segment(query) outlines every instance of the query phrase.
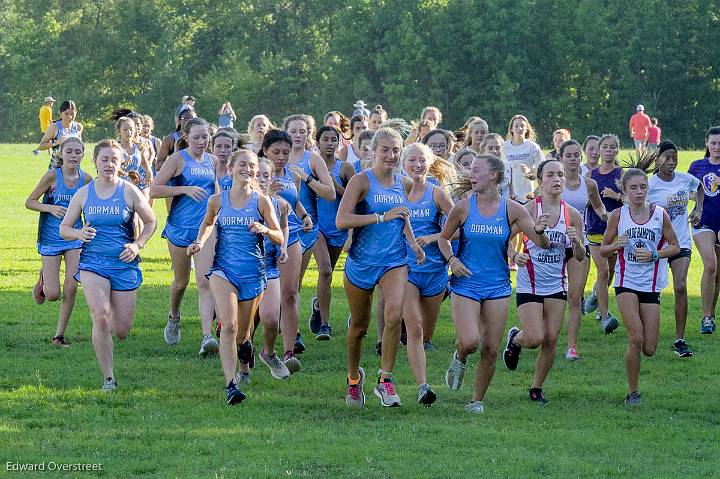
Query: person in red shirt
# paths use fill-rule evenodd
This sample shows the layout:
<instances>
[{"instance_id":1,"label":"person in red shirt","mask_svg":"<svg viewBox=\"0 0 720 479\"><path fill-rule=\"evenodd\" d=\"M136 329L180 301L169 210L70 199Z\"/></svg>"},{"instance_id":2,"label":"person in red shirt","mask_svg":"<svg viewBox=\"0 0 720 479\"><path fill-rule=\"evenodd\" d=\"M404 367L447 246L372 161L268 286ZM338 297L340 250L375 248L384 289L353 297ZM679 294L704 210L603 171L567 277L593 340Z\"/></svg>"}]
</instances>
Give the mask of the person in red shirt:
<instances>
[{"instance_id":1,"label":"person in red shirt","mask_svg":"<svg viewBox=\"0 0 720 479\"><path fill-rule=\"evenodd\" d=\"M651 125L648 130L648 141L647 147L650 149L657 149L659 144L661 140L661 130L658 126L658 119L654 117L651 120Z\"/></svg>"},{"instance_id":2,"label":"person in red shirt","mask_svg":"<svg viewBox=\"0 0 720 479\"><path fill-rule=\"evenodd\" d=\"M650 117L644 113L644 106L640 103L636 109L636 114L632 115L629 124L630 131L634 141L636 152L638 156L644 151L646 143L648 139L648 131L651 125Z\"/></svg>"}]
</instances>

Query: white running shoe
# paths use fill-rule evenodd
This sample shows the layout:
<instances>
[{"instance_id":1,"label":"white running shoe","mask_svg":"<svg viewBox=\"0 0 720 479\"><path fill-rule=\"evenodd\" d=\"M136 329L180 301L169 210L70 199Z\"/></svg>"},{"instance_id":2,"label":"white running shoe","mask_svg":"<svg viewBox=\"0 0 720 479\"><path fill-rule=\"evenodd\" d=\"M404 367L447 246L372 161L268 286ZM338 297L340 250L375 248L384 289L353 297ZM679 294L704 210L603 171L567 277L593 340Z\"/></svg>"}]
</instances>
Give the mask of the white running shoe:
<instances>
[{"instance_id":1,"label":"white running shoe","mask_svg":"<svg viewBox=\"0 0 720 479\"><path fill-rule=\"evenodd\" d=\"M113 391L117 389L117 383L115 379L109 377L105 379L101 389L104 392L109 392Z\"/></svg>"},{"instance_id":2,"label":"white running shoe","mask_svg":"<svg viewBox=\"0 0 720 479\"><path fill-rule=\"evenodd\" d=\"M285 379L290 376L290 372L288 368L279 358L274 352L271 356L266 355L261 351L259 355L260 361L267 366L270 370L271 376L276 379L280 380Z\"/></svg>"},{"instance_id":3,"label":"white running shoe","mask_svg":"<svg viewBox=\"0 0 720 479\"><path fill-rule=\"evenodd\" d=\"M219 343L211 334L207 334L203 335L200 346L199 355L205 357L210 354L218 353L219 349Z\"/></svg>"},{"instance_id":4,"label":"white running shoe","mask_svg":"<svg viewBox=\"0 0 720 479\"><path fill-rule=\"evenodd\" d=\"M174 319L168 314L168 320L166 326L164 330L164 338L167 344L172 345L177 344L180 340L181 336L180 329L180 318Z\"/></svg>"},{"instance_id":5,"label":"white running shoe","mask_svg":"<svg viewBox=\"0 0 720 479\"><path fill-rule=\"evenodd\" d=\"M446 385L452 390L458 390L462 387L465 372L467 365L459 360L457 356L457 351L455 351L449 368L446 373L445 378Z\"/></svg>"},{"instance_id":6,"label":"white running shoe","mask_svg":"<svg viewBox=\"0 0 720 479\"><path fill-rule=\"evenodd\" d=\"M471 401L471 402L467 404L464 408L467 412L471 413L480 414L484 413L484 406L482 401Z\"/></svg>"}]
</instances>

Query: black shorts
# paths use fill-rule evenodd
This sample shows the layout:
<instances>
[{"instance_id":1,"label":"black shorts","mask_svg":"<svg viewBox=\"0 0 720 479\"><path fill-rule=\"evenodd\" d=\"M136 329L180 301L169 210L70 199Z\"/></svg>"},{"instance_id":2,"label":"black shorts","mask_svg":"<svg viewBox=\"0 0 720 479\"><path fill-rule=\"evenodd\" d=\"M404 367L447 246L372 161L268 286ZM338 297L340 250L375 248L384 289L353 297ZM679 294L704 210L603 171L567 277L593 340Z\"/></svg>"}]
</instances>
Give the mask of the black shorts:
<instances>
[{"instance_id":1,"label":"black shorts","mask_svg":"<svg viewBox=\"0 0 720 479\"><path fill-rule=\"evenodd\" d=\"M676 255L672 257L668 258L668 264L670 264L674 261L681 258L689 258L689 260L692 256L692 250L687 248L681 248L679 253Z\"/></svg>"},{"instance_id":2,"label":"black shorts","mask_svg":"<svg viewBox=\"0 0 720 479\"><path fill-rule=\"evenodd\" d=\"M615 291L616 297L623 293L630 293L634 294L638 297L639 303L644 304L660 304L660 293L658 292L655 293L651 292L644 292L622 287L614 287Z\"/></svg>"},{"instance_id":3,"label":"black shorts","mask_svg":"<svg viewBox=\"0 0 720 479\"><path fill-rule=\"evenodd\" d=\"M546 295L538 295L530 293L516 293L516 303L518 307L524 304L529 303L544 303L544 299L557 299L567 301L567 292L559 292L554 294Z\"/></svg>"}]
</instances>

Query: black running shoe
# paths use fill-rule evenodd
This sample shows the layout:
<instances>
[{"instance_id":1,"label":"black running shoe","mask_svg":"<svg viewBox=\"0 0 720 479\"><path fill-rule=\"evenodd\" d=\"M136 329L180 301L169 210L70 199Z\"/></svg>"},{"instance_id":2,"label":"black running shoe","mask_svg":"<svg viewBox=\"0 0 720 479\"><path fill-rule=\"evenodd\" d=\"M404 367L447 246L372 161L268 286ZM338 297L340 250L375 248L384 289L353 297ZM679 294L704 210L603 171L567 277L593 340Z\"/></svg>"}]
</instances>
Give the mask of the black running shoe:
<instances>
[{"instance_id":1,"label":"black running shoe","mask_svg":"<svg viewBox=\"0 0 720 479\"><path fill-rule=\"evenodd\" d=\"M329 324L325 323L326 324L321 324L319 331L316 336L316 340L321 341L326 341L331 339L332 329L331 331L331 327Z\"/></svg>"},{"instance_id":2,"label":"black running shoe","mask_svg":"<svg viewBox=\"0 0 720 479\"><path fill-rule=\"evenodd\" d=\"M426 341L423 343L423 347L425 351L435 351L436 349L432 341Z\"/></svg>"},{"instance_id":3,"label":"black running shoe","mask_svg":"<svg viewBox=\"0 0 720 479\"><path fill-rule=\"evenodd\" d=\"M232 379L226 388L226 397L228 405L233 405L241 403L245 398L246 400L246 396L238 387Z\"/></svg>"},{"instance_id":4,"label":"black running shoe","mask_svg":"<svg viewBox=\"0 0 720 479\"><path fill-rule=\"evenodd\" d=\"M401 330L400 343L405 346L407 346L407 332L404 320L402 320L401 325Z\"/></svg>"},{"instance_id":5,"label":"black running shoe","mask_svg":"<svg viewBox=\"0 0 720 479\"><path fill-rule=\"evenodd\" d=\"M674 342L672 349L674 353L680 357L691 357L695 354L693 352L687 344L684 339L679 339Z\"/></svg>"},{"instance_id":6,"label":"black running shoe","mask_svg":"<svg viewBox=\"0 0 720 479\"><path fill-rule=\"evenodd\" d=\"M296 339L294 345L294 351L293 351L296 355L304 353L306 348L300 332L298 332L296 336Z\"/></svg>"},{"instance_id":7,"label":"black running shoe","mask_svg":"<svg viewBox=\"0 0 720 479\"><path fill-rule=\"evenodd\" d=\"M312 312L310 317L308 321L308 325L311 332L316 335L320 332L321 326L321 320L318 301L317 297L313 297L311 302L311 306Z\"/></svg>"},{"instance_id":8,"label":"black running shoe","mask_svg":"<svg viewBox=\"0 0 720 479\"><path fill-rule=\"evenodd\" d=\"M506 347L503 353L503 360L506 367L510 370L516 370L519 361L519 357L521 353L521 347L514 344L514 337L521 331L516 327L514 327L509 330L508 335L508 339Z\"/></svg>"},{"instance_id":9,"label":"black running shoe","mask_svg":"<svg viewBox=\"0 0 720 479\"><path fill-rule=\"evenodd\" d=\"M246 342L237 346L237 355L239 362L245 365L248 365L250 369L254 368L255 364L255 360L254 349L251 341L246 341Z\"/></svg>"},{"instance_id":10,"label":"black running shoe","mask_svg":"<svg viewBox=\"0 0 720 479\"><path fill-rule=\"evenodd\" d=\"M375 352L377 356L382 356L382 341L378 341L376 345Z\"/></svg>"},{"instance_id":11,"label":"black running shoe","mask_svg":"<svg viewBox=\"0 0 720 479\"><path fill-rule=\"evenodd\" d=\"M541 388L533 388L529 389L529 396L532 401L536 402L541 405L545 405L549 402L548 401L544 396L543 392Z\"/></svg>"}]
</instances>

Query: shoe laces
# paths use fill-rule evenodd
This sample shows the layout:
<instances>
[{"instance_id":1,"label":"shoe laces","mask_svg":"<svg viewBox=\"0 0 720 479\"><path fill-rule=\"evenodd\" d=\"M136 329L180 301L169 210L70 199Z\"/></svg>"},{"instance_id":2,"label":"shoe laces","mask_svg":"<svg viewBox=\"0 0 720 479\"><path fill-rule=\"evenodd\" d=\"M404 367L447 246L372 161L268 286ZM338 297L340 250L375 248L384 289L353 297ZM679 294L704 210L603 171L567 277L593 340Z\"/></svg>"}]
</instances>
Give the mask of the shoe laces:
<instances>
[{"instance_id":1,"label":"shoe laces","mask_svg":"<svg viewBox=\"0 0 720 479\"><path fill-rule=\"evenodd\" d=\"M711 317L709 316L705 316L702 320L702 325L705 326L709 326L713 324L713 321Z\"/></svg>"},{"instance_id":2,"label":"shoe laces","mask_svg":"<svg viewBox=\"0 0 720 479\"><path fill-rule=\"evenodd\" d=\"M360 397L360 389L359 384L350 384L352 385L348 385L348 393L350 396L352 400L358 400Z\"/></svg>"},{"instance_id":3,"label":"shoe laces","mask_svg":"<svg viewBox=\"0 0 720 479\"><path fill-rule=\"evenodd\" d=\"M286 352L283 358L283 360L284 362L293 357L294 357L294 353L290 351L289 351L287 352Z\"/></svg>"},{"instance_id":4,"label":"shoe laces","mask_svg":"<svg viewBox=\"0 0 720 479\"><path fill-rule=\"evenodd\" d=\"M382 381L383 385L387 394L392 395L396 395L396 392L392 380L386 379Z\"/></svg>"}]
</instances>

